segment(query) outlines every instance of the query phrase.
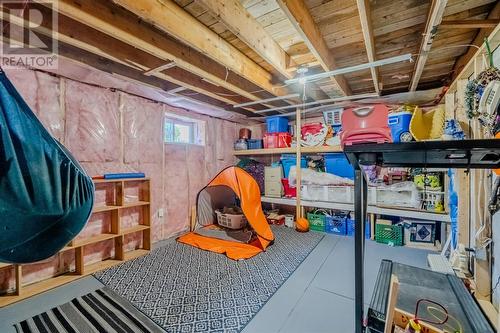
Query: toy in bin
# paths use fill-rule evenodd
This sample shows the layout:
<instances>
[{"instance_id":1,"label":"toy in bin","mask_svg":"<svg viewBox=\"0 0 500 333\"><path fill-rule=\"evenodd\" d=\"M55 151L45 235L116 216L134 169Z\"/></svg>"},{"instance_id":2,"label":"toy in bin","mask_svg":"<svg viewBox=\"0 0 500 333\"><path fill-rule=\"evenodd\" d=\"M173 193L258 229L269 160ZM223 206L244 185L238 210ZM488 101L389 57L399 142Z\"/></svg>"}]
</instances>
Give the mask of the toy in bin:
<instances>
[{"instance_id":1,"label":"toy in bin","mask_svg":"<svg viewBox=\"0 0 500 333\"><path fill-rule=\"evenodd\" d=\"M322 123L309 123L311 124L306 124L301 127L301 146L321 146L324 144L328 131L328 129L326 125Z\"/></svg>"},{"instance_id":2,"label":"toy in bin","mask_svg":"<svg viewBox=\"0 0 500 333\"><path fill-rule=\"evenodd\" d=\"M342 126L343 130L340 134L341 146L364 143L379 143L392 142L392 138L390 129L388 125L388 118L389 110L386 105L379 104L371 106L365 106L357 108L346 109L342 114Z\"/></svg>"},{"instance_id":3,"label":"toy in bin","mask_svg":"<svg viewBox=\"0 0 500 333\"><path fill-rule=\"evenodd\" d=\"M277 213L271 213L267 216L267 220L269 224L278 225L284 225L285 223L285 215L280 215Z\"/></svg>"},{"instance_id":4,"label":"toy in bin","mask_svg":"<svg viewBox=\"0 0 500 333\"><path fill-rule=\"evenodd\" d=\"M247 220L242 211L240 207L225 207L222 211L216 209L217 222L219 225L230 229L240 229L244 228L247 224Z\"/></svg>"}]
</instances>

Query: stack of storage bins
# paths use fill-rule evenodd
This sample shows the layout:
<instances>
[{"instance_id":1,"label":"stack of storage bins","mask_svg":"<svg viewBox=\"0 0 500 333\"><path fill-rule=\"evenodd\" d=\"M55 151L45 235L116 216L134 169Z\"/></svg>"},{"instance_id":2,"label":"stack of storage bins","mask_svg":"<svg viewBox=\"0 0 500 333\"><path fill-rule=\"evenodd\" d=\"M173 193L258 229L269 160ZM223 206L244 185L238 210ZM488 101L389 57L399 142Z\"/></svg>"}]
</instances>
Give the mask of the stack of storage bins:
<instances>
[{"instance_id":1,"label":"stack of storage bins","mask_svg":"<svg viewBox=\"0 0 500 333\"><path fill-rule=\"evenodd\" d=\"M288 131L288 119L283 116L272 116L266 118L266 122L267 130L263 138L263 148L286 148L291 146L291 141L292 139L290 134Z\"/></svg>"}]
</instances>

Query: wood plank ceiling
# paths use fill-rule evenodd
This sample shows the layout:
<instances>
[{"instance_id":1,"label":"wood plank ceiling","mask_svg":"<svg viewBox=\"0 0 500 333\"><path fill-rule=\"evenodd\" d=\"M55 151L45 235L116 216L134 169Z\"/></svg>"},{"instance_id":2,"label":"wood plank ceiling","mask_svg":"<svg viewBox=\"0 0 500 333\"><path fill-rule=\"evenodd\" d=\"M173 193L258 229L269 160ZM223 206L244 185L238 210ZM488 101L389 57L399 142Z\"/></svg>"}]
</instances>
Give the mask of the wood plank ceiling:
<instances>
[{"instance_id":1,"label":"wood plank ceiling","mask_svg":"<svg viewBox=\"0 0 500 333\"><path fill-rule=\"evenodd\" d=\"M316 73L411 53L416 63L399 63L323 79L307 85L306 93L308 101L355 94L375 93L386 94L408 91L412 85L419 90L446 85L458 72L474 51L468 44L479 44L500 20L500 6L496 0L107 0L103 1L83 0L58 0L59 24L57 37L60 43L60 55L86 65L117 74L126 79L156 88L164 93L202 102L249 116L257 115L255 111L297 103L299 99L293 98L240 107L234 105L267 98L303 92L300 84L285 85L284 80L296 77L298 67L308 67L308 73ZM54 37L48 21L34 30L46 40ZM24 18L4 15L12 24L20 26ZM45 12L49 10L40 4L28 4ZM2 5L2 11L8 11L7 5ZM423 44L424 33L428 37Z\"/></svg>"}]
</instances>

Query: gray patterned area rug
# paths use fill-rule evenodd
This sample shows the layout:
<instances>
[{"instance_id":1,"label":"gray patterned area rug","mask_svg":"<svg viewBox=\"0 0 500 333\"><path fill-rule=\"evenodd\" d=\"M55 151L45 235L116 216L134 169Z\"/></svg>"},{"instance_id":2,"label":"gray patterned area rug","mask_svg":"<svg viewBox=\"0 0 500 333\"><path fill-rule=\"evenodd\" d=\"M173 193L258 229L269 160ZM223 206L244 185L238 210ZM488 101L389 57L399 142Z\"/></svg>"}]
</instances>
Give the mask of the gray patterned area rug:
<instances>
[{"instance_id":1,"label":"gray patterned area rug","mask_svg":"<svg viewBox=\"0 0 500 333\"><path fill-rule=\"evenodd\" d=\"M276 240L266 251L248 260L234 261L223 255L206 251L184 244L173 242L154 250L147 255L95 274L97 278L114 291L130 301L140 310L168 332L240 332L322 239L323 234L313 232L299 233L289 228L281 226L273 228Z\"/></svg>"}]
</instances>

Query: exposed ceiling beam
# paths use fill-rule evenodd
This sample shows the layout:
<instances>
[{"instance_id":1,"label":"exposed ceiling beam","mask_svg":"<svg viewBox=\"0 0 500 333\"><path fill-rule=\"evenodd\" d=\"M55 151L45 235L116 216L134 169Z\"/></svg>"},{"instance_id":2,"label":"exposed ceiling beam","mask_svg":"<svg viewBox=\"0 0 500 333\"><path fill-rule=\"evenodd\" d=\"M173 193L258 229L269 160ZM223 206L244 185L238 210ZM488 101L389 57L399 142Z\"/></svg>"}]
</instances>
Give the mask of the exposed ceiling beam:
<instances>
[{"instance_id":1,"label":"exposed ceiling beam","mask_svg":"<svg viewBox=\"0 0 500 333\"><path fill-rule=\"evenodd\" d=\"M487 19L481 20L446 20L441 22L441 28L468 29L489 28L493 29L500 23L500 19Z\"/></svg>"},{"instance_id":2,"label":"exposed ceiling beam","mask_svg":"<svg viewBox=\"0 0 500 333\"><path fill-rule=\"evenodd\" d=\"M329 49L319 29L315 23L306 5L303 0L277 0L280 7L301 36L308 47L320 63L323 70L330 71L337 68L334 58ZM344 76L340 75L331 78L338 87L340 91L345 95L351 95L352 93L350 88Z\"/></svg>"},{"instance_id":3,"label":"exposed ceiling beam","mask_svg":"<svg viewBox=\"0 0 500 333\"><path fill-rule=\"evenodd\" d=\"M215 61L179 42L170 36L157 32L142 22L135 16L123 9L113 5L106 1L80 0L59 0L57 8L60 13L121 41L158 58L164 63L168 61L175 61L177 66L200 77L206 78L231 91L252 100L258 100L263 98L260 94L249 93L255 90L256 86L248 81L242 79L234 73ZM78 30L72 33L78 34Z\"/></svg>"},{"instance_id":4,"label":"exposed ceiling beam","mask_svg":"<svg viewBox=\"0 0 500 333\"><path fill-rule=\"evenodd\" d=\"M433 0L431 4L429 13L421 45L419 51L418 59L415 65L415 69L414 71L409 89L409 91L416 91L417 87L428 57L429 52L431 49L432 44L437 32L438 27L442 20L447 2L449 0Z\"/></svg>"},{"instance_id":5,"label":"exposed ceiling beam","mask_svg":"<svg viewBox=\"0 0 500 333\"><path fill-rule=\"evenodd\" d=\"M238 0L198 0L212 15L220 20L229 30L258 54L286 78L290 78L294 75L287 68L295 65L289 56L253 16L247 10Z\"/></svg>"},{"instance_id":6,"label":"exposed ceiling beam","mask_svg":"<svg viewBox=\"0 0 500 333\"><path fill-rule=\"evenodd\" d=\"M472 58L477 51L476 47L470 46L467 52L458 58L453 68L453 73L452 77L451 82L453 82L467 64ZM479 46L484 43L484 39L490 35L494 28L484 28L480 29L478 33L474 39L471 43L472 45ZM492 9L487 18L490 19L500 19L500 2L497 2L494 8Z\"/></svg>"},{"instance_id":7,"label":"exposed ceiling beam","mask_svg":"<svg viewBox=\"0 0 500 333\"><path fill-rule=\"evenodd\" d=\"M357 0L357 5L361 24L364 40L367 56L369 62L375 62L375 45L373 31L371 21L371 15L370 4L369 0ZM370 70L376 93L380 94L379 82L378 75L378 68L372 67Z\"/></svg>"},{"instance_id":8,"label":"exposed ceiling beam","mask_svg":"<svg viewBox=\"0 0 500 333\"><path fill-rule=\"evenodd\" d=\"M99 70L113 75L129 82L140 84L153 88L161 92L172 91L180 87L169 82L156 77L150 77L144 76L142 71L131 68L127 66L113 61L78 48L60 41L58 47L58 56L62 57L71 61L90 68ZM189 99L202 103L208 104L226 110L230 109L229 105L213 98L200 94L193 96L189 96ZM1 37L4 42L14 42L23 45L24 41L22 35L16 34L8 34L5 30ZM256 115L253 112L242 109L231 109L231 111L248 116ZM43 42L48 44L52 41L50 37L41 34L37 37ZM6 21L0 21L0 24L5 25ZM23 28L18 26L20 32ZM10 22L11 25L16 23Z\"/></svg>"},{"instance_id":9,"label":"exposed ceiling beam","mask_svg":"<svg viewBox=\"0 0 500 333\"><path fill-rule=\"evenodd\" d=\"M270 73L261 67L231 44L219 36L213 31L195 18L173 1L169 0L154 1L144 0L112 0L112 1L138 16L142 19L174 37L183 43L202 53L226 67L230 70L260 87L266 91L275 95L279 95L288 94L287 89L275 87L273 83L274 78Z\"/></svg>"},{"instance_id":10,"label":"exposed ceiling beam","mask_svg":"<svg viewBox=\"0 0 500 333\"><path fill-rule=\"evenodd\" d=\"M102 57L140 71L146 76L155 76L159 78L218 100L231 105L239 104L243 101L249 101L246 98L232 94L229 90L210 84L204 81L199 77L189 72L178 69L174 70L175 62L171 62L166 64L161 60L118 40L103 34L91 28L62 15L58 16L59 26L56 34L50 29L51 25L45 18L49 18L48 9L36 4L34 4L30 7L42 11L42 22L29 22L17 16L13 13L2 16L12 23L22 27L24 21L24 26L30 25L32 31L50 37L55 36L59 41L87 51ZM167 69L172 69L169 73L161 72ZM74 34L75 30L79 33Z\"/></svg>"}]
</instances>

